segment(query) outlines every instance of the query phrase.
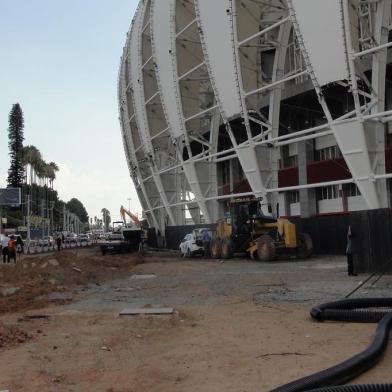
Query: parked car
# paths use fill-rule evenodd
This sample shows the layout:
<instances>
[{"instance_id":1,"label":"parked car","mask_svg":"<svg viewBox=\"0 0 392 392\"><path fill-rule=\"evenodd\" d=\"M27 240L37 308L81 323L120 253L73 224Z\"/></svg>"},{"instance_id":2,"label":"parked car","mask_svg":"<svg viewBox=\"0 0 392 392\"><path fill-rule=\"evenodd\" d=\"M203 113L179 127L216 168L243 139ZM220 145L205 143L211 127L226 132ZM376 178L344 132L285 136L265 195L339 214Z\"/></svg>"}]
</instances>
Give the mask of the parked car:
<instances>
[{"instance_id":1,"label":"parked car","mask_svg":"<svg viewBox=\"0 0 392 392\"><path fill-rule=\"evenodd\" d=\"M65 243L76 243L77 241L77 235L75 234L68 234L65 238Z\"/></svg>"},{"instance_id":2,"label":"parked car","mask_svg":"<svg viewBox=\"0 0 392 392\"><path fill-rule=\"evenodd\" d=\"M54 240L52 236L44 236L43 238L38 241L38 245L41 246L53 246L54 244Z\"/></svg>"},{"instance_id":3,"label":"parked car","mask_svg":"<svg viewBox=\"0 0 392 392\"><path fill-rule=\"evenodd\" d=\"M181 242L179 248L182 257L190 257L196 255L203 255L204 251L202 239L202 229L198 229L190 233L185 236Z\"/></svg>"},{"instance_id":4,"label":"parked car","mask_svg":"<svg viewBox=\"0 0 392 392\"><path fill-rule=\"evenodd\" d=\"M78 241L81 243L88 243L89 241L90 240L88 235L86 234L79 234L78 237Z\"/></svg>"}]
</instances>

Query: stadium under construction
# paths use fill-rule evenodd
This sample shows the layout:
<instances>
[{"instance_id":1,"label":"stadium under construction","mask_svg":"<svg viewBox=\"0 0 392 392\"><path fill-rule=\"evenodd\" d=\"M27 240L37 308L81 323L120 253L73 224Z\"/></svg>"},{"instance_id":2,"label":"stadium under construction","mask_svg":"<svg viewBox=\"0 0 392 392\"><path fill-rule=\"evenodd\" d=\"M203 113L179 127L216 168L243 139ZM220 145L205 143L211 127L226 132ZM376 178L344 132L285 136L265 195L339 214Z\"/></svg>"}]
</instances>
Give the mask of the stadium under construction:
<instances>
[{"instance_id":1,"label":"stadium under construction","mask_svg":"<svg viewBox=\"0 0 392 392\"><path fill-rule=\"evenodd\" d=\"M130 173L149 225L158 228L195 223L212 223L224 216L229 198L254 196L262 199L264 211L285 216L305 217L390 207L392 176L392 119L391 52L391 0L368 1L354 0L145 0L140 2L126 40L119 73L118 94L123 142Z\"/></svg>"}]
</instances>

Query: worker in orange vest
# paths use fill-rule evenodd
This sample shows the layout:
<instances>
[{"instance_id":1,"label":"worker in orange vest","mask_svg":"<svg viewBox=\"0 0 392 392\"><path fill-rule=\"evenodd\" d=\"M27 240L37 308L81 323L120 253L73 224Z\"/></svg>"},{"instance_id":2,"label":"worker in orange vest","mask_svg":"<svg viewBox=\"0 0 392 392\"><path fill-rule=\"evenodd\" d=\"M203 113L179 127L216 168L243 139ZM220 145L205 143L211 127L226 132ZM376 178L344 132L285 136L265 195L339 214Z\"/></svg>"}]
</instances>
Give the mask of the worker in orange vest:
<instances>
[{"instance_id":1,"label":"worker in orange vest","mask_svg":"<svg viewBox=\"0 0 392 392\"><path fill-rule=\"evenodd\" d=\"M14 261L15 264L16 262L16 242L13 235L12 234L8 242L8 263L10 263L10 262L11 257Z\"/></svg>"}]
</instances>

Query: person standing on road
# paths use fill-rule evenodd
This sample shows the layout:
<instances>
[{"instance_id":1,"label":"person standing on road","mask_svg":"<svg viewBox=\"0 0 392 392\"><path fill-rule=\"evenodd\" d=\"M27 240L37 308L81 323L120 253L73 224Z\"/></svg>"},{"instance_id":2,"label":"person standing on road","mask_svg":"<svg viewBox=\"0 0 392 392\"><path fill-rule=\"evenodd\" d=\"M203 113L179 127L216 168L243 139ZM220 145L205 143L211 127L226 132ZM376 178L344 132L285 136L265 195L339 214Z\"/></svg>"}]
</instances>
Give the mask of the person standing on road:
<instances>
[{"instance_id":1,"label":"person standing on road","mask_svg":"<svg viewBox=\"0 0 392 392\"><path fill-rule=\"evenodd\" d=\"M352 250L352 233L351 226L349 226L347 234L347 243L346 250L347 262L348 272L348 276L355 276L358 274L354 274L354 268Z\"/></svg>"},{"instance_id":2,"label":"person standing on road","mask_svg":"<svg viewBox=\"0 0 392 392\"><path fill-rule=\"evenodd\" d=\"M62 241L62 237L59 235L61 234L59 234L56 239L57 246L57 250L60 251L61 251Z\"/></svg>"},{"instance_id":3,"label":"person standing on road","mask_svg":"<svg viewBox=\"0 0 392 392\"><path fill-rule=\"evenodd\" d=\"M24 248L24 243L21 237L22 236L18 236L16 242L16 252L17 252L19 256L19 260L21 259L21 255L22 255Z\"/></svg>"},{"instance_id":4,"label":"person standing on road","mask_svg":"<svg viewBox=\"0 0 392 392\"><path fill-rule=\"evenodd\" d=\"M204 251L204 258L206 258L210 257L210 250L211 238L209 232L206 230L204 230L202 235L202 239Z\"/></svg>"},{"instance_id":5,"label":"person standing on road","mask_svg":"<svg viewBox=\"0 0 392 392\"><path fill-rule=\"evenodd\" d=\"M1 245L2 247L3 263L6 263L8 260L8 247L9 237L5 236L2 238Z\"/></svg>"},{"instance_id":6,"label":"person standing on road","mask_svg":"<svg viewBox=\"0 0 392 392\"><path fill-rule=\"evenodd\" d=\"M13 235L12 234L8 242L8 263L10 263L10 260L13 259L13 260L16 265L16 242Z\"/></svg>"}]
</instances>

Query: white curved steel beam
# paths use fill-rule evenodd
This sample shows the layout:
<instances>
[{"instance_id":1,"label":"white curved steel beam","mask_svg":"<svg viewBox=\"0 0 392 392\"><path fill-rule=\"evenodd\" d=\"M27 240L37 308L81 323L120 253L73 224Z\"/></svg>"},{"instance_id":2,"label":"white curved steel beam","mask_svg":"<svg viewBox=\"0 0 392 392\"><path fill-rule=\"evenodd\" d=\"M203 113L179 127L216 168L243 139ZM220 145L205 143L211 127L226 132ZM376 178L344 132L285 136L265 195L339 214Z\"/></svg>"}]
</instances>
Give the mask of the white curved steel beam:
<instances>
[{"instance_id":1,"label":"white curved steel beam","mask_svg":"<svg viewBox=\"0 0 392 392\"><path fill-rule=\"evenodd\" d=\"M151 141L149 127L145 102L146 102L143 83L144 79L143 72L143 57L142 38L143 22L145 18L148 5L148 2L145 2L137 14L134 21L134 27L135 31L131 34L130 45L132 55L130 59L131 77L131 82L133 93L135 114L140 136L143 143L143 149L148 161L153 177L154 182L171 223L175 225L175 219L173 214L169 205L168 199L155 163L155 158L154 149ZM161 222L160 228L163 229Z\"/></svg>"},{"instance_id":2,"label":"white curved steel beam","mask_svg":"<svg viewBox=\"0 0 392 392\"><path fill-rule=\"evenodd\" d=\"M356 83L356 75L351 66L347 77L347 69L345 65L347 55L346 48L350 57L352 53L352 44L350 30L347 0L342 0L346 6L342 10L340 1L334 0L327 2L320 0L287 0L292 22L305 63L327 120L338 144L341 152L369 209L376 209L381 207L376 187L376 181L371 180L374 176L370 160L360 108L355 102L357 117L350 122L338 124L334 122L320 85L336 81L336 78L348 78L354 87ZM313 37L318 36L319 24L314 21L318 21L323 26L328 15L333 18L334 32L327 28L325 37L319 37L322 41L326 40L328 47L334 47L338 52L334 54L340 58L332 61L333 66L331 72L316 59L318 50L314 48ZM340 42L341 38L336 38L336 31L345 31L345 41L343 47ZM305 5L310 6L313 11L310 15ZM353 93L356 102L356 92L354 88ZM313 51L311 55L308 48Z\"/></svg>"},{"instance_id":3,"label":"white curved steel beam","mask_svg":"<svg viewBox=\"0 0 392 392\"><path fill-rule=\"evenodd\" d=\"M392 18L392 0L384 0L377 3L377 8L375 15L374 37L376 45L384 46L384 49L372 54L372 86L374 93L377 97L376 104L372 109L372 113L379 113L385 111L386 107L385 95L386 91L386 76L387 54L387 46L389 35L388 27ZM386 126L381 121L374 124L373 134L369 134L370 137L373 136L373 144L375 147L370 153L371 163L376 175L383 174L386 172L385 157L385 138ZM386 180L381 180L377 182L377 188L380 199L381 206L385 208L388 207L388 193ZM371 128L368 133L372 131Z\"/></svg>"},{"instance_id":4,"label":"white curved steel beam","mask_svg":"<svg viewBox=\"0 0 392 392\"><path fill-rule=\"evenodd\" d=\"M282 79L284 75L284 70L286 61L288 45L292 28L291 20L283 19L287 20L280 26L278 38L279 45L276 50L272 76L272 84ZM271 135L273 139L279 137L280 119L281 108L282 90L283 86L279 84L271 90L269 110L269 121L271 125ZM278 179L280 152L280 147L276 147L271 150L271 162L272 178L271 184L274 189L279 187ZM272 200L272 208L274 215L278 215L277 206L279 197L277 192L272 194L271 198Z\"/></svg>"},{"instance_id":5,"label":"white curved steel beam","mask_svg":"<svg viewBox=\"0 0 392 392\"><path fill-rule=\"evenodd\" d=\"M341 0L289 0L292 4L292 8L295 12L295 17L301 31L303 41L307 51L306 55L308 56L318 83L322 86L335 81L348 79L349 75L345 52L344 31L342 21Z\"/></svg>"},{"instance_id":6,"label":"white curved steel beam","mask_svg":"<svg viewBox=\"0 0 392 392\"><path fill-rule=\"evenodd\" d=\"M158 83L161 95L161 99L172 140L176 144L177 150L177 157L183 167L185 175L192 192L195 196L198 205L204 216L207 223L212 223L212 218L205 202L203 193L201 189L195 165L192 159L184 161L182 155L182 146L179 145L182 137L185 137L189 155L191 155L180 95L175 43L176 36L175 29L175 0L155 1L151 1L152 18L151 29L152 49Z\"/></svg>"},{"instance_id":7,"label":"white curved steel beam","mask_svg":"<svg viewBox=\"0 0 392 392\"><path fill-rule=\"evenodd\" d=\"M256 197L262 197L265 201L267 194L255 149L251 138L249 121L242 84L238 53L238 41L232 0L217 1L201 0L195 0L196 17L199 28L201 41L205 59L211 82L219 109L234 148L249 184ZM249 143L239 147L229 122L231 119L239 117L244 118ZM218 24L220 29L215 29ZM226 37L231 37L230 41Z\"/></svg>"},{"instance_id":8,"label":"white curved steel beam","mask_svg":"<svg viewBox=\"0 0 392 392\"><path fill-rule=\"evenodd\" d=\"M128 55L128 41L124 50L124 54L120 68L119 81L118 86L120 118L122 125L122 131L124 136L128 141L129 146L125 146L127 155L131 158L132 164L135 167L130 167L130 163L128 159L128 163L131 175L136 170L136 176L140 179L142 178L136 156L134 152L135 150L131 136L130 139L126 136L131 134L130 124L128 120L129 116L128 106L127 108L126 89L125 59ZM137 186L134 180L135 188L139 196L139 200L145 200L145 206L142 207L151 211L151 219L148 223L152 226L159 227L157 218L153 210L143 182L140 182L140 188ZM144 195L141 198L140 192Z\"/></svg>"}]
</instances>

